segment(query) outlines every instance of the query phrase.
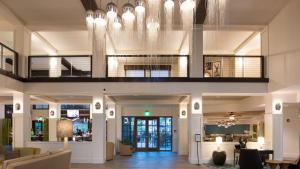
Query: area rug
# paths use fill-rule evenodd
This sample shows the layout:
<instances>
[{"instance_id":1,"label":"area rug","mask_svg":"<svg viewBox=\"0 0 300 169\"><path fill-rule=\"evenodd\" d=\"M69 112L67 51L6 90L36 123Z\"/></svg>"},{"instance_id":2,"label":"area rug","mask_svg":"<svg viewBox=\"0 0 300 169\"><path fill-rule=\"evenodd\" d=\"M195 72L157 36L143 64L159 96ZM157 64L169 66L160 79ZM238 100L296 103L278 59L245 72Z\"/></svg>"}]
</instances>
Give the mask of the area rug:
<instances>
[{"instance_id":1,"label":"area rug","mask_svg":"<svg viewBox=\"0 0 300 169\"><path fill-rule=\"evenodd\" d=\"M217 166L216 166L212 164L206 164L206 166L210 169L239 169L239 167L235 167L231 165Z\"/></svg>"}]
</instances>

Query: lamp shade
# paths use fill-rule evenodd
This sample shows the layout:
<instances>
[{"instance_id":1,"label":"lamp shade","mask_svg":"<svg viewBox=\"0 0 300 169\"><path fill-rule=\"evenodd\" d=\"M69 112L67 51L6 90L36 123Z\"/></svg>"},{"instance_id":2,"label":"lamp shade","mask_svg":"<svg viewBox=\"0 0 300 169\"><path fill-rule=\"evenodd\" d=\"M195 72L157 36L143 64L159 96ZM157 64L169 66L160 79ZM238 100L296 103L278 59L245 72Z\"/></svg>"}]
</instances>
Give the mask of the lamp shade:
<instances>
[{"instance_id":1,"label":"lamp shade","mask_svg":"<svg viewBox=\"0 0 300 169\"><path fill-rule=\"evenodd\" d=\"M262 146L265 144L265 140L264 137L258 137L258 141L257 139L259 145Z\"/></svg>"},{"instance_id":2,"label":"lamp shade","mask_svg":"<svg viewBox=\"0 0 300 169\"><path fill-rule=\"evenodd\" d=\"M216 143L219 147L221 145L223 141L222 137L216 137Z\"/></svg>"},{"instance_id":3,"label":"lamp shade","mask_svg":"<svg viewBox=\"0 0 300 169\"><path fill-rule=\"evenodd\" d=\"M62 138L65 137L72 137L73 133L72 126L72 121L68 119L62 119L58 121L57 126L57 136Z\"/></svg>"}]
</instances>

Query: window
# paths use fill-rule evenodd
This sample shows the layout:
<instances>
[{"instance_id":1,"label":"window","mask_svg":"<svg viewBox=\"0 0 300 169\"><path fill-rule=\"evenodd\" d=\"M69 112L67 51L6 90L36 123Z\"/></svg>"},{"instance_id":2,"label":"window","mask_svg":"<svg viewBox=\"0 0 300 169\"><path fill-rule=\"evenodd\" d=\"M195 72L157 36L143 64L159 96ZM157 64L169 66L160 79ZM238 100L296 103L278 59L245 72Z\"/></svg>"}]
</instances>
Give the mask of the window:
<instances>
[{"instance_id":1,"label":"window","mask_svg":"<svg viewBox=\"0 0 300 169\"><path fill-rule=\"evenodd\" d=\"M160 117L160 150L163 151L171 151L172 149L172 117Z\"/></svg>"},{"instance_id":2,"label":"window","mask_svg":"<svg viewBox=\"0 0 300 169\"><path fill-rule=\"evenodd\" d=\"M143 70L126 70L126 77L145 77L145 71Z\"/></svg>"},{"instance_id":3,"label":"window","mask_svg":"<svg viewBox=\"0 0 300 169\"><path fill-rule=\"evenodd\" d=\"M168 70L151 70L151 77L170 77L170 71Z\"/></svg>"},{"instance_id":4,"label":"window","mask_svg":"<svg viewBox=\"0 0 300 169\"><path fill-rule=\"evenodd\" d=\"M134 145L134 127L135 119L134 117L130 117L124 116L122 119L122 142L125 144L130 145Z\"/></svg>"}]
</instances>

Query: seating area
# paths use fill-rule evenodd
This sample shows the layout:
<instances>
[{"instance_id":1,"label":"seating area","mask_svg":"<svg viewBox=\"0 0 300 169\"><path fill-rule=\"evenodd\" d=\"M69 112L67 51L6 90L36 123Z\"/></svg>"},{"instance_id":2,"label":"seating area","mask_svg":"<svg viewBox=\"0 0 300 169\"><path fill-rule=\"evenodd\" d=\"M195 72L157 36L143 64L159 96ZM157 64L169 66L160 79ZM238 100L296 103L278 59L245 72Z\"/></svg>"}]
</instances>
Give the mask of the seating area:
<instances>
[{"instance_id":1,"label":"seating area","mask_svg":"<svg viewBox=\"0 0 300 169\"><path fill-rule=\"evenodd\" d=\"M40 154L40 149L38 148L32 148L28 147L20 148L16 148L11 151L5 150L7 151L3 151L3 147L1 147L1 158L0 169L42 169L40 168L47 169L70 169L71 151L69 150L61 150L49 152L47 152Z\"/></svg>"}]
</instances>

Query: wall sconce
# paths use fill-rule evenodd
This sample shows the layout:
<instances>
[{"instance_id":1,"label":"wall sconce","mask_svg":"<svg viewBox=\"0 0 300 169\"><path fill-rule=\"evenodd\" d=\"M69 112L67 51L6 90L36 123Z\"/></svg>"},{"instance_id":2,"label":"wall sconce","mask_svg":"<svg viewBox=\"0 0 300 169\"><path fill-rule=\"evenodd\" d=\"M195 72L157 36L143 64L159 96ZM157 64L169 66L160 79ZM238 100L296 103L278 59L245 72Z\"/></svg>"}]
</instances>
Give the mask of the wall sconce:
<instances>
[{"instance_id":1,"label":"wall sconce","mask_svg":"<svg viewBox=\"0 0 300 169\"><path fill-rule=\"evenodd\" d=\"M181 113L182 116L186 116L186 114L187 114L185 110L184 109Z\"/></svg>"},{"instance_id":2,"label":"wall sconce","mask_svg":"<svg viewBox=\"0 0 300 169\"><path fill-rule=\"evenodd\" d=\"M96 102L95 104L95 108L96 110L100 110L101 108L101 103L100 102Z\"/></svg>"},{"instance_id":3,"label":"wall sconce","mask_svg":"<svg viewBox=\"0 0 300 169\"><path fill-rule=\"evenodd\" d=\"M281 111L282 107L280 103L276 103L278 104L275 104L275 110L277 111Z\"/></svg>"},{"instance_id":4,"label":"wall sconce","mask_svg":"<svg viewBox=\"0 0 300 169\"><path fill-rule=\"evenodd\" d=\"M200 109L200 105L197 101L195 104L194 102L194 110L199 110Z\"/></svg>"},{"instance_id":5,"label":"wall sconce","mask_svg":"<svg viewBox=\"0 0 300 169\"><path fill-rule=\"evenodd\" d=\"M109 113L110 116L114 116L114 111L112 109Z\"/></svg>"},{"instance_id":6,"label":"wall sconce","mask_svg":"<svg viewBox=\"0 0 300 169\"><path fill-rule=\"evenodd\" d=\"M16 103L15 108L18 112L21 108L21 104L20 103Z\"/></svg>"},{"instance_id":7,"label":"wall sconce","mask_svg":"<svg viewBox=\"0 0 300 169\"><path fill-rule=\"evenodd\" d=\"M54 110L51 110L50 113L50 117L56 116L55 115L55 114Z\"/></svg>"}]
</instances>

